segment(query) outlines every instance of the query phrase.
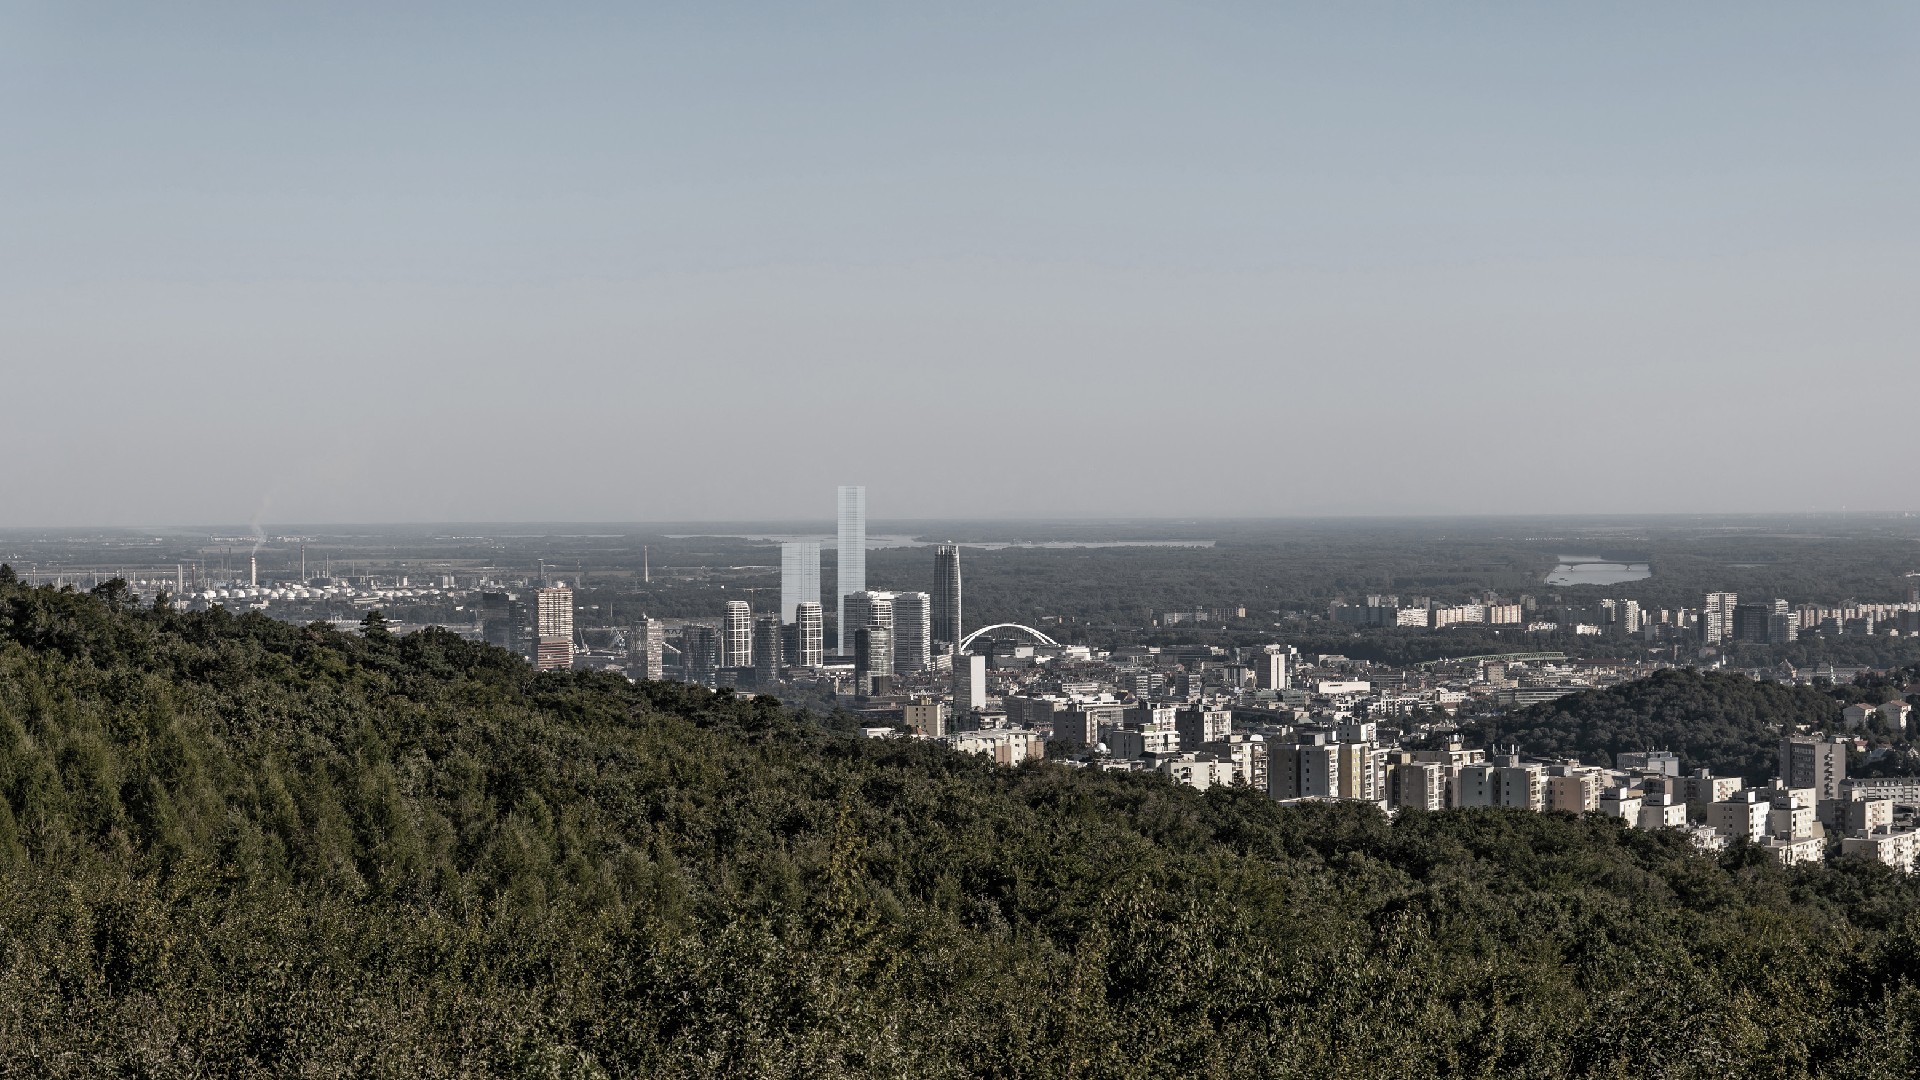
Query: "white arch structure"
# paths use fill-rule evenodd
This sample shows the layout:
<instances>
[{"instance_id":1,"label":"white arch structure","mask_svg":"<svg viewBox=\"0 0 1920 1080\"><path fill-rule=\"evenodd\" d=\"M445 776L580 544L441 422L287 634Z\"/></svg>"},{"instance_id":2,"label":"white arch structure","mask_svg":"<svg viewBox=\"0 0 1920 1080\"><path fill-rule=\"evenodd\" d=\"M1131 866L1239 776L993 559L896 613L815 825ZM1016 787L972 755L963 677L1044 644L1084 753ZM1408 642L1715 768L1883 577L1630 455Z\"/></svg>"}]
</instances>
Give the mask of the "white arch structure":
<instances>
[{"instance_id":1,"label":"white arch structure","mask_svg":"<svg viewBox=\"0 0 1920 1080\"><path fill-rule=\"evenodd\" d=\"M1050 646L1058 646L1058 642L1036 629L1021 624L1003 623L983 627L966 635L958 646L958 651L965 652L976 639L989 632L997 630L1014 630L1019 631L1033 638L1039 644Z\"/></svg>"}]
</instances>

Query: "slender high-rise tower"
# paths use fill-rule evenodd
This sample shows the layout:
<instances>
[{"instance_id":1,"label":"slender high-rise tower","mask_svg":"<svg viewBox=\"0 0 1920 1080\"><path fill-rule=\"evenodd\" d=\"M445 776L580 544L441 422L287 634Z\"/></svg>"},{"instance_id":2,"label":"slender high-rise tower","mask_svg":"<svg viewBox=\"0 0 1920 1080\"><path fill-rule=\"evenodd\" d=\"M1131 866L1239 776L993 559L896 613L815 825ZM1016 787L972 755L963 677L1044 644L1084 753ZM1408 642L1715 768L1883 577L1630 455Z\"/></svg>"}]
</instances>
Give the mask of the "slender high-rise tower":
<instances>
[{"instance_id":1,"label":"slender high-rise tower","mask_svg":"<svg viewBox=\"0 0 1920 1080\"><path fill-rule=\"evenodd\" d=\"M783 648L783 625L778 615L769 612L758 617L755 621L752 645L756 686L770 687L778 681L786 661Z\"/></svg>"},{"instance_id":2,"label":"slender high-rise tower","mask_svg":"<svg viewBox=\"0 0 1920 1080\"><path fill-rule=\"evenodd\" d=\"M535 667L541 670L566 670L572 666L574 642L574 613L571 589L561 586L537 589L533 613L535 625Z\"/></svg>"},{"instance_id":3,"label":"slender high-rise tower","mask_svg":"<svg viewBox=\"0 0 1920 1080\"><path fill-rule=\"evenodd\" d=\"M865 564L866 544L866 495L864 485L843 485L838 488L838 521L836 591L837 638L841 655L849 653L854 645L854 636L846 618L846 597L866 590Z\"/></svg>"},{"instance_id":4,"label":"slender high-rise tower","mask_svg":"<svg viewBox=\"0 0 1920 1080\"><path fill-rule=\"evenodd\" d=\"M961 570L958 545L942 545L936 549L935 557L936 581L931 597L931 640L939 644L944 652L953 652L963 635Z\"/></svg>"},{"instance_id":5,"label":"slender high-rise tower","mask_svg":"<svg viewBox=\"0 0 1920 1080\"><path fill-rule=\"evenodd\" d=\"M738 668L751 667L753 663L753 619L750 605L744 601L729 601L725 606L725 615L722 629L720 666L724 668Z\"/></svg>"},{"instance_id":6,"label":"slender high-rise tower","mask_svg":"<svg viewBox=\"0 0 1920 1080\"><path fill-rule=\"evenodd\" d=\"M647 680L657 681L664 678L664 627L660 620L642 616L628 632L628 676L636 681Z\"/></svg>"},{"instance_id":7,"label":"slender high-rise tower","mask_svg":"<svg viewBox=\"0 0 1920 1080\"><path fill-rule=\"evenodd\" d=\"M810 668L819 668L823 662L824 641L822 605L816 602L801 602L796 611L796 655L789 661Z\"/></svg>"},{"instance_id":8,"label":"slender high-rise tower","mask_svg":"<svg viewBox=\"0 0 1920 1080\"><path fill-rule=\"evenodd\" d=\"M821 575L820 546L819 541L790 541L781 544L781 622L789 624L795 622L798 605L805 603L819 604L821 597L820 579Z\"/></svg>"},{"instance_id":9,"label":"slender high-rise tower","mask_svg":"<svg viewBox=\"0 0 1920 1080\"><path fill-rule=\"evenodd\" d=\"M902 674L921 671L931 666L929 627L930 596L924 592L910 591L895 594L893 601L894 633L893 642L895 672Z\"/></svg>"}]
</instances>

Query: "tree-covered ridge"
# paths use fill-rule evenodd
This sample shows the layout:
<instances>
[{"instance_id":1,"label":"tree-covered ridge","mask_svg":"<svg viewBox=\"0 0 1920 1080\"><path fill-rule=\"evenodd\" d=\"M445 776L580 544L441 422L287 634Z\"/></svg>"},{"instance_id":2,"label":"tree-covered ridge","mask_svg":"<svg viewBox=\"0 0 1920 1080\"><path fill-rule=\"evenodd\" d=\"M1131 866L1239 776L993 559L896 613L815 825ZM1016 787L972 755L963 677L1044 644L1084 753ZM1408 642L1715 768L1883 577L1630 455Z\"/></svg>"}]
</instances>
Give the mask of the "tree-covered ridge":
<instances>
[{"instance_id":1,"label":"tree-covered ridge","mask_svg":"<svg viewBox=\"0 0 1920 1080\"><path fill-rule=\"evenodd\" d=\"M1481 721L1481 732L1489 744L1517 744L1524 753L1574 756L1608 765L1619 753L1664 748L1680 755L1684 769L1709 768L1717 774L1763 780L1775 775L1781 734L1802 723L1819 727L1839 722L1842 705L1832 694L1809 688L1757 682L1742 675L1669 668L1644 679L1608 688L1581 692L1557 700Z\"/></svg>"},{"instance_id":2,"label":"tree-covered ridge","mask_svg":"<svg viewBox=\"0 0 1920 1080\"><path fill-rule=\"evenodd\" d=\"M923 743L845 740L767 702L597 676L534 673L510 656L442 633L354 636L251 617L127 609L121 598L0 587L0 1072L34 1075L477 1074L591 1076L1688 1076L1911 1075L1920 889L1874 865L1784 871L1759 854L1700 857L1676 836L1625 830L1609 820L1498 810L1383 816L1363 807L1282 807L1249 790L1190 791L1153 776L1101 774L1045 765L1006 770Z\"/></svg>"}]
</instances>

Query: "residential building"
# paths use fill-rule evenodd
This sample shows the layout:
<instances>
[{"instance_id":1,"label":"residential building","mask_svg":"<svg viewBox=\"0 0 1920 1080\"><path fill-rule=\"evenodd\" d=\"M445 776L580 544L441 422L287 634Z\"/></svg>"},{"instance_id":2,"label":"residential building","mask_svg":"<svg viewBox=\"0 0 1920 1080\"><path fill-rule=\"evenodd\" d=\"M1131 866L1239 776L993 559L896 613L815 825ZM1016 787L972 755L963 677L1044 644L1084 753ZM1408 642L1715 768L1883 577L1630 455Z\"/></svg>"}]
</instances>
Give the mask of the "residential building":
<instances>
[{"instance_id":1,"label":"residential building","mask_svg":"<svg viewBox=\"0 0 1920 1080\"><path fill-rule=\"evenodd\" d=\"M1681 791L1689 808L1689 817L1693 820L1705 820L1710 805L1730 799L1743 788L1743 781L1736 777L1713 777L1706 769L1701 769L1688 776L1681 778Z\"/></svg>"},{"instance_id":2,"label":"residential building","mask_svg":"<svg viewBox=\"0 0 1920 1080\"><path fill-rule=\"evenodd\" d=\"M1448 784L1448 767L1438 762L1402 762L1393 767L1393 787L1391 799L1395 807L1437 811L1445 808Z\"/></svg>"},{"instance_id":3,"label":"residential building","mask_svg":"<svg viewBox=\"0 0 1920 1080\"><path fill-rule=\"evenodd\" d=\"M734 669L752 667L754 662L753 637L753 615L749 603L742 601L730 601L726 603L721 632L721 667Z\"/></svg>"},{"instance_id":4,"label":"residential building","mask_svg":"<svg viewBox=\"0 0 1920 1080\"><path fill-rule=\"evenodd\" d=\"M1511 763L1497 768L1497 800L1495 805L1515 807L1537 811L1543 810L1545 806L1544 789L1542 778L1543 769L1540 765Z\"/></svg>"},{"instance_id":5,"label":"residential building","mask_svg":"<svg viewBox=\"0 0 1920 1080\"><path fill-rule=\"evenodd\" d=\"M571 589L563 586L539 588L535 593L535 667L540 670L565 670L572 668L574 648L574 613Z\"/></svg>"},{"instance_id":6,"label":"residential building","mask_svg":"<svg viewBox=\"0 0 1920 1080\"><path fill-rule=\"evenodd\" d=\"M483 592L481 596L480 613L483 639L489 644L503 648L525 658L532 656L530 619L526 607L514 594L503 592Z\"/></svg>"},{"instance_id":7,"label":"residential building","mask_svg":"<svg viewBox=\"0 0 1920 1080\"><path fill-rule=\"evenodd\" d=\"M1251 659L1256 683L1259 689L1282 690L1289 688L1287 661L1287 654L1280 650L1278 646L1271 646L1252 654Z\"/></svg>"},{"instance_id":8,"label":"residential building","mask_svg":"<svg viewBox=\"0 0 1920 1080\"><path fill-rule=\"evenodd\" d=\"M719 664L719 632L711 625L692 623L683 628L681 649L683 678L689 681L710 685L714 682Z\"/></svg>"},{"instance_id":9,"label":"residential building","mask_svg":"<svg viewBox=\"0 0 1920 1080\"><path fill-rule=\"evenodd\" d=\"M893 600L895 672L902 674L926 670L931 666L930 609L930 595L924 592L901 592L894 594Z\"/></svg>"},{"instance_id":10,"label":"residential building","mask_svg":"<svg viewBox=\"0 0 1920 1080\"><path fill-rule=\"evenodd\" d=\"M1022 729L988 729L962 732L945 736L943 741L957 751L986 755L999 765L1014 766L1028 759L1039 759L1045 756L1046 737L1036 732Z\"/></svg>"},{"instance_id":11,"label":"residential building","mask_svg":"<svg viewBox=\"0 0 1920 1080\"><path fill-rule=\"evenodd\" d=\"M658 681L664 679L664 625L658 620L642 616L627 633L628 657L627 674L636 681Z\"/></svg>"},{"instance_id":12,"label":"residential building","mask_svg":"<svg viewBox=\"0 0 1920 1080\"><path fill-rule=\"evenodd\" d=\"M1232 709L1228 707L1210 706L1200 702L1177 709L1173 726L1178 735L1179 744L1183 750L1197 749L1200 745L1225 739L1231 730Z\"/></svg>"},{"instance_id":13,"label":"residential building","mask_svg":"<svg viewBox=\"0 0 1920 1080\"><path fill-rule=\"evenodd\" d=\"M1849 744L1845 741L1814 736L1795 736L1782 740L1779 753L1779 778L1784 785L1794 788L1814 788L1819 799L1837 799L1841 797L1841 785L1846 780L1847 750Z\"/></svg>"},{"instance_id":14,"label":"residential building","mask_svg":"<svg viewBox=\"0 0 1920 1080\"><path fill-rule=\"evenodd\" d=\"M1816 864L1822 861L1824 854L1824 842L1820 837L1812 836L1798 838L1770 835L1754 840L1755 845L1766 851L1782 864L1788 867L1805 863Z\"/></svg>"},{"instance_id":15,"label":"residential building","mask_svg":"<svg viewBox=\"0 0 1920 1080\"><path fill-rule=\"evenodd\" d=\"M1711 804L1707 809L1706 823L1721 835L1734 839L1758 840L1767 835L1771 805L1758 789L1738 791L1732 798Z\"/></svg>"},{"instance_id":16,"label":"residential building","mask_svg":"<svg viewBox=\"0 0 1920 1080\"><path fill-rule=\"evenodd\" d=\"M903 707L903 721L906 726L921 735L937 737L947 735L947 704L932 697L917 697Z\"/></svg>"},{"instance_id":17,"label":"residential building","mask_svg":"<svg viewBox=\"0 0 1920 1080\"><path fill-rule=\"evenodd\" d=\"M1623 752L1617 756L1616 765L1624 771L1643 773L1651 773L1678 777L1681 771L1681 762L1679 756L1669 751L1646 751L1642 752Z\"/></svg>"},{"instance_id":18,"label":"residential building","mask_svg":"<svg viewBox=\"0 0 1920 1080\"><path fill-rule=\"evenodd\" d=\"M1570 769L1546 778L1547 800L1548 809L1581 814L1597 809L1604 779L1597 769Z\"/></svg>"},{"instance_id":19,"label":"residential building","mask_svg":"<svg viewBox=\"0 0 1920 1080\"><path fill-rule=\"evenodd\" d=\"M1920 848L1920 834L1912 830L1897 830L1889 826L1883 826L1862 834L1845 836L1840 843L1842 857L1866 859L1879 862L1903 873L1912 873L1915 867L1916 850Z\"/></svg>"},{"instance_id":20,"label":"residential building","mask_svg":"<svg viewBox=\"0 0 1920 1080\"><path fill-rule=\"evenodd\" d=\"M971 712L985 707L987 696L987 657L968 653L960 653L953 658L953 708L956 713Z\"/></svg>"},{"instance_id":21,"label":"residential building","mask_svg":"<svg viewBox=\"0 0 1920 1080\"><path fill-rule=\"evenodd\" d=\"M860 626L855 633L855 694L861 696L884 694L890 690L893 669L891 631L882 625Z\"/></svg>"},{"instance_id":22,"label":"residential building","mask_svg":"<svg viewBox=\"0 0 1920 1080\"><path fill-rule=\"evenodd\" d=\"M843 615L851 631L870 626L878 626L888 631L890 637L895 632L894 593L876 590L863 590L843 597Z\"/></svg>"},{"instance_id":23,"label":"residential building","mask_svg":"<svg viewBox=\"0 0 1920 1080\"><path fill-rule=\"evenodd\" d=\"M760 686L770 686L780 679L785 663L783 625L778 614L768 613L755 620L751 644L756 683Z\"/></svg>"},{"instance_id":24,"label":"residential building","mask_svg":"<svg viewBox=\"0 0 1920 1080\"><path fill-rule=\"evenodd\" d=\"M1156 765L1157 770L1169 776L1176 781L1203 791L1215 785L1229 785L1233 782L1234 770L1232 762L1215 759L1209 756L1192 752L1182 752L1161 760Z\"/></svg>"},{"instance_id":25,"label":"residential building","mask_svg":"<svg viewBox=\"0 0 1920 1080\"><path fill-rule=\"evenodd\" d=\"M1733 614L1737 604L1737 593L1707 593L1704 598L1699 618L1700 637L1703 644L1717 645L1731 640Z\"/></svg>"},{"instance_id":26,"label":"residential building","mask_svg":"<svg viewBox=\"0 0 1920 1080\"><path fill-rule=\"evenodd\" d=\"M1649 792L1643 795L1638 815L1638 827L1642 829L1677 828L1687 824L1687 805L1674 791L1658 792Z\"/></svg>"},{"instance_id":27,"label":"residential building","mask_svg":"<svg viewBox=\"0 0 1920 1080\"><path fill-rule=\"evenodd\" d=\"M1731 639L1736 642L1767 643L1770 635L1770 622L1774 613L1771 605L1762 603L1747 603L1734 606L1731 623Z\"/></svg>"},{"instance_id":28,"label":"residential building","mask_svg":"<svg viewBox=\"0 0 1920 1080\"><path fill-rule=\"evenodd\" d=\"M1637 789L1626 787L1612 787L1602 792L1597 808L1604 816L1620 818L1629 827L1639 826L1645 810L1645 796Z\"/></svg>"},{"instance_id":29,"label":"residential building","mask_svg":"<svg viewBox=\"0 0 1920 1080\"><path fill-rule=\"evenodd\" d=\"M796 654L789 661L800 666L812 669L821 667L824 662L824 615L822 606L819 602L802 601L796 608L794 621Z\"/></svg>"},{"instance_id":30,"label":"residential building","mask_svg":"<svg viewBox=\"0 0 1920 1080\"><path fill-rule=\"evenodd\" d=\"M1228 732L1223 739L1202 744L1201 752L1232 763L1235 783L1241 783L1260 791L1268 790L1268 748L1263 735L1255 733L1234 733Z\"/></svg>"},{"instance_id":31,"label":"residential building","mask_svg":"<svg viewBox=\"0 0 1920 1080\"><path fill-rule=\"evenodd\" d=\"M1845 803L1844 829L1848 834L1869 832L1891 827L1894 820L1894 800L1885 798L1864 798Z\"/></svg>"}]
</instances>

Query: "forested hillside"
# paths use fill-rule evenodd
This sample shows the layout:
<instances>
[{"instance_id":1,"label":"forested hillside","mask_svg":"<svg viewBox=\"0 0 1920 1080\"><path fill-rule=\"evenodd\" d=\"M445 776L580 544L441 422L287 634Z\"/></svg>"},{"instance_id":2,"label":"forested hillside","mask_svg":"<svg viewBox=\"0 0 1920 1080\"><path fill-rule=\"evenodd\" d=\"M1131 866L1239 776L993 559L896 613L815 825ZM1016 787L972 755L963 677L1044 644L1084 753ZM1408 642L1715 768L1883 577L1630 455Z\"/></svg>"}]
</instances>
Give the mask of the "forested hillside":
<instances>
[{"instance_id":1,"label":"forested hillside","mask_svg":"<svg viewBox=\"0 0 1920 1080\"><path fill-rule=\"evenodd\" d=\"M846 740L769 703L597 676L533 673L514 657L440 633L346 635L251 617L130 609L113 589L98 597L0 584L0 1074L37 1076L446 1075L716 1077L945 1077L1912 1076L1920 1011L1920 888L1873 865L1785 872L1755 852L1699 857L1674 835L1626 831L1613 821L1499 810L1400 815L1333 805L1288 809L1244 789L1197 793L1149 776L1088 773L1048 764L1007 771L924 744Z\"/></svg>"},{"instance_id":2,"label":"forested hillside","mask_svg":"<svg viewBox=\"0 0 1920 1080\"><path fill-rule=\"evenodd\" d=\"M1742 675L1671 668L1641 680L1601 690L1586 691L1520 711L1480 721L1482 734L1489 744L1517 744L1524 753L1576 756L1608 765L1620 752L1668 748L1680 756L1684 769L1709 768L1718 775L1741 776L1757 782L1775 776L1781 733L1803 723L1818 726L1838 723L1842 705L1833 695L1814 689L1756 682Z\"/></svg>"}]
</instances>

